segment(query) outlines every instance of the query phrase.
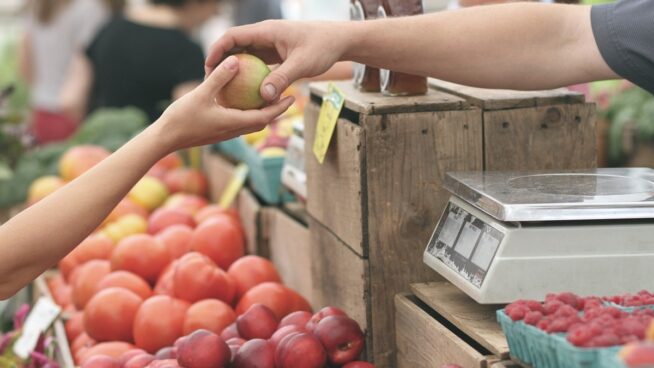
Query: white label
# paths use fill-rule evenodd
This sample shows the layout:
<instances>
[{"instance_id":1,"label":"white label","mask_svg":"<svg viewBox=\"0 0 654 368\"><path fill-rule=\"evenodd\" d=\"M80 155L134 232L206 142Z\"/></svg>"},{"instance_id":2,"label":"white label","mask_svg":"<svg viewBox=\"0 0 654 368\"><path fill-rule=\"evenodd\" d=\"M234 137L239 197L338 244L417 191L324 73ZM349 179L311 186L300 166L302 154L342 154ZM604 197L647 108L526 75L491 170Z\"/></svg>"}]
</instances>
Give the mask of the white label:
<instances>
[{"instance_id":1,"label":"white label","mask_svg":"<svg viewBox=\"0 0 654 368\"><path fill-rule=\"evenodd\" d=\"M470 256L481 234L481 230L476 226L469 222L467 222L464 226L456 246L455 251L462 255L465 259L469 259Z\"/></svg>"},{"instance_id":2,"label":"white label","mask_svg":"<svg viewBox=\"0 0 654 368\"><path fill-rule=\"evenodd\" d=\"M53 301L46 297L41 297L37 302L27 318L24 326L21 335L14 345L13 350L16 355L23 359L27 359L30 354L34 349L38 341L39 336L49 327L61 311L60 307L56 305Z\"/></svg>"},{"instance_id":3,"label":"white label","mask_svg":"<svg viewBox=\"0 0 654 368\"><path fill-rule=\"evenodd\" d=\"M439 235L438 240L443 243L448 247L453 247L455 241L463 224L463 218L454 213L450 212L441 230Z\"/></svg>"},{"instance_id":4,"label":"white label","mask_svg":"<svg viewBox=\"0 0 654 368\"><path fill-rule=\"evenodd\" d=\"M485 231L482 235L477 248L471 260L477 266L486 271L488 271L488 269L499 245L500 241Z\"/></svg>"}]
</instances>

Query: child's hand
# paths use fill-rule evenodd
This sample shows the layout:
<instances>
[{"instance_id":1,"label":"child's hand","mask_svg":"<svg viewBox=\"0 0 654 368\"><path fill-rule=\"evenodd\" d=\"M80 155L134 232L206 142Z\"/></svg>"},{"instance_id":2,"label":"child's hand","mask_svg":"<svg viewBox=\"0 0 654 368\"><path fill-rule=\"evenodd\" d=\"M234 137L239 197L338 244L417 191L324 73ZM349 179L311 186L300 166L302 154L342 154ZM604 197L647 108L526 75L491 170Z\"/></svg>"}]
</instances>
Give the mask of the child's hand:
<instances>
[{"instance_id":1,"label":"child's hand","mask_svg":"<svg viewBox=\"0 0 654 368\"><path fill-rule=\"evenodd\" d=\"M244 111L226 108L217 104L215 97L221 88L227 84L238 72L239 67L237 58L232 56L225 59L207 78L202 84L169 106L158 121L154 125L158 132L158 139L170 151L176 150L193 146L206 145L263 129L268 124L287 109L294 101L293 97L288 97L260 110L250 110Z\"/></svg>"}]
</instances>

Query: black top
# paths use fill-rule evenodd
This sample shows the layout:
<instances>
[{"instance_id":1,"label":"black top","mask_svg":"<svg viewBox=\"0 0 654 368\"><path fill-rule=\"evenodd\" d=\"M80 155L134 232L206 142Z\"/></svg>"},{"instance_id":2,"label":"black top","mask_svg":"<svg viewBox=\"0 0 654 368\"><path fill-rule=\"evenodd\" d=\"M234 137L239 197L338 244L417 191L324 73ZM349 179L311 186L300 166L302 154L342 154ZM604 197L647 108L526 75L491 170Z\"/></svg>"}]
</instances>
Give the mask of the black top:
<instances>
[{"instance_id":1,"label":"black top","mask_svg":"<svg viewBox=\"0 0 654 368\"><path fill-rule=\"evenodd\" d=\"M615 73L654 94L654 0L621 0L617 2L593 7L591 14L593 32L601 54L609 66Z\"/></svg>"},{"instance_id":2,"label":"black top","mask_svg":"<svg viewBox=\"0 0 654 368\"><path fill-rule=\"evenodd\" d=\"M201 48L180 30L171 28L159 28L135 23L120 17L115 17L98 34L87 50L87 55L92 62L94 73L94 83L91 101L91 110L102 107L116 107L135 106L147 113L153 121L158 118L172 98L173 89L183 83L193 81L201 82L204 76L204 56Z\"/></svg>"}]
</instances>

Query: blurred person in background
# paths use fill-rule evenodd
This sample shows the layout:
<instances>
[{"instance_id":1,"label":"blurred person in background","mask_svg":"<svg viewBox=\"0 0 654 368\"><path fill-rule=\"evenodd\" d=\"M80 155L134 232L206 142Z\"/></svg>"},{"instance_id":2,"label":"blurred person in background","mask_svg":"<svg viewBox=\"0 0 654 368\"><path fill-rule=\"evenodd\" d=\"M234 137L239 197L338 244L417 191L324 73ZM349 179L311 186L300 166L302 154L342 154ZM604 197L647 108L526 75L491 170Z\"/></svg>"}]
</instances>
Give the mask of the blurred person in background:
<instances>
[{"instance_id":1,"label":"blurred person in background","mask_svg":"<svg viewBox=\"0 0 654 368\"><path fill-rule=\"evenodd\" d=\"M65 81L65 76L75 53L87 47L101 26L108 20L111 11L107 3L102 0L33 0L28 3L28 14L20 50L20 65L21 73L30 86L33 113L31 120L30 129L39 144L62 140L73 134L78 124L78 120L64 112L59 99L60 93Z\"/></svg>"},{"instance_id":2,"label":"blurred person in background","mask_svg":"<svg viewBox=\"0 0 654 368\"><path fill-rule=\"evenodd\" d=\"M201 47L190 38L191 33L217 12L218 0L151 0L148 4L127 9L122 16L115 17L102 29L84 52L76 56L61 98L63 107L73 115L80 117L97 108L134 106L144 111L152 121L156 120L171 100L176 100L200 84L204 77L203 67L204 55Z\"/></svg>"},{"instance_id":3,"label":"blurred person in background","mask_svg":"<svg viewBox=\"0 0 654 368\"><path fill-rule=\"evenodd\" d=\"M236 0L234 4L234 25L239 26L258 22L270 19L281 19L282 17L281 0Z\"/></svg>"}]
</instances>

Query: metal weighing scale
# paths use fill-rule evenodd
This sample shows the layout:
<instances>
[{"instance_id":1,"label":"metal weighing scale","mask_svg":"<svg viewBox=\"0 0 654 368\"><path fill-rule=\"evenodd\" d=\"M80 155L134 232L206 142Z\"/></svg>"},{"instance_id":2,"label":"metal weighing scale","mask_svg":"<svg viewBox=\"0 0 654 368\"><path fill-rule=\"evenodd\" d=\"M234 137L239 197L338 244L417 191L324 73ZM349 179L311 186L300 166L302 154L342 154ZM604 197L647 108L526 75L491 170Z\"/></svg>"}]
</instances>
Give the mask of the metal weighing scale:
<instances>
[{"instance_id":1,"label":"metal weighing scale","mask_svg":"<svg viewBox=\"0 0 654 368\"><path fill-rule=\"evenodd\" d=\"M447 174L443 186L453 194L424 252L424 262L481 304L500 304L522 299L543 300L547 293L569 291L582 295L606 296L654 288L654 170L641 168L618 168L563 172L472 172Z\"/></svg>"}]
</instances>

